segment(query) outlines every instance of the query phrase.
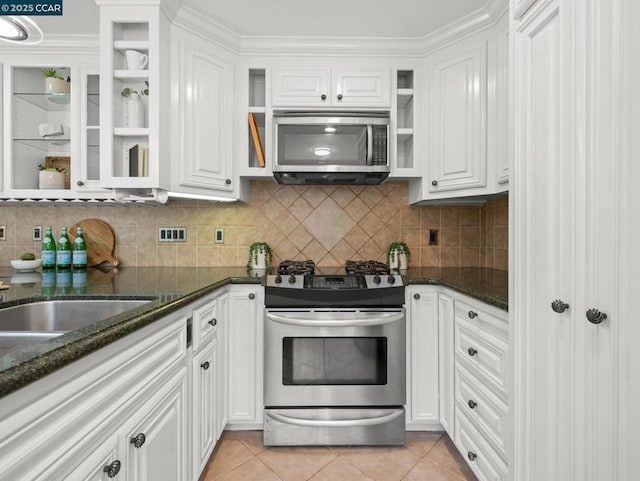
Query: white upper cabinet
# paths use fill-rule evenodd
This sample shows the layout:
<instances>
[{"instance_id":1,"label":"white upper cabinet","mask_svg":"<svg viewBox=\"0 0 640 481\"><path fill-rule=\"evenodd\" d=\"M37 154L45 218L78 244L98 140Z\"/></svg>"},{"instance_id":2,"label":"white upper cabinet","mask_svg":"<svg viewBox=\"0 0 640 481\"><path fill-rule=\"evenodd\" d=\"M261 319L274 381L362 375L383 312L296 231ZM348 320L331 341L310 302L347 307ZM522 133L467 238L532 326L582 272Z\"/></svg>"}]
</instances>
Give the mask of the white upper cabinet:
<instances>
[{"instance_id":1,"label":"white upper cabinet","mask_svg":"<svg viewBox=\"0 0 640 481\"><path fill-rule=\"evenodd\" d=\"M173 147L176 152L177 162L173 163L172 190L184 193L230 197L236 197L236 180L233 175L232 154L233 96L233 56L213 43L176 27L173 32L173 74L178 94L173 116L174 128Z\"/></svg>"},{"instance_id":2,"label":"white upper cabinet","mask_svg":"<svg viewBox=\"0 0 640 481\"><path fill-rule=\"evenodd\" d=\"M427 177L430 192L436 192L487 187L487 40L480 38L471 42L465 41L437 52L427 58L428 86L430 91L428 107L429 131L429 161Z\"/></svg>"},{"instance_id":3,"label":"white upper cabinet","mask_svg":"<svg viewBox=\"0 0 640 481\"><path fill-rule=\"evenodd\" d=\"M311 107L315 106L332 107L373 107L386 108L390 107L390 68L365 68L347 69L336 67L315 68L299 67L276 67L273 71L272 94L272 106L277 107Z\"/></svg>"}]
</instances>

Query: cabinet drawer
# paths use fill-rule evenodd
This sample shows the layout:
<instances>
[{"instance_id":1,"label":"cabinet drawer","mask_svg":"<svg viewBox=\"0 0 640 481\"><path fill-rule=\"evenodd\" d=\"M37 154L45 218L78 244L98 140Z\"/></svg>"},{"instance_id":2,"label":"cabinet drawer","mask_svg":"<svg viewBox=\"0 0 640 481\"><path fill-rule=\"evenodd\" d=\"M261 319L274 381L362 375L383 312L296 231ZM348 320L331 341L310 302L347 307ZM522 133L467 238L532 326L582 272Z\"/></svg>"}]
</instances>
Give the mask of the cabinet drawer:
<instances>
[{"instance_id":1,"label":"cabinet drawer","mask_svg":"<svg viewBox=\"0 0 640 481\"><path fill-rule=\"evenodd\" d=\"M481 305L474 303L465 302L464 300L456 299L455 306L455 318L457 322L463 322L478 329L489 333L504 341L508 341L508 314L504 311L485 304Z\"/></svg>"},{"instance_id":2,"label":"cabinet drawer","mask_svg":"<svg viewBox=\"0 0 640 481\"><path fill-rule=\"evenodd\" d=\"M464 363L472 374L491 386L493 391L506 401L505 379L506 375L506 361L507 343L500 339L486 332L468 326L461 322L456 322L455 329L455 353L456 361Z\"/></svg>"},{"instance_id":3,"label":"cabinet drawer","mask_svg":"<svg viewBox=\"0 0 640 481\"><path fill-rule=\"evenodd\" d=\"M468 462L469 465L480 481L501 481L507 479L508 467L500 457L491 447L479 431L475 428L473 424L465 415L459 407L455 408L455 443L459 450Z\"/></svg>"},{"instance_id":4,"label":"cabinet drawer","mask_svg":"<svg viewBox=\"0 0 640 481\"><path fill-rule=\"evenodd\" d=\"M192 339L193 351L197 352L201 345L205 343L214 336L217 327L218 307L218 298L208 301L204 304L194 309L192 316Z\"/></svg>"},{"instance_id":5,"label":"cabinet drawer","mask_svg":"<svg viewBox=\"0 0 640 481\"><path fill-rule=\"evenodd\" d=\"M506 461L505 440L505 420L507 409L507 405L479 381L466 369L459 362L456 366L455 379L455 394L456 404L460 410L467 414L469 419L480 430L502 458Z\"/></svg>"}]
</instances>

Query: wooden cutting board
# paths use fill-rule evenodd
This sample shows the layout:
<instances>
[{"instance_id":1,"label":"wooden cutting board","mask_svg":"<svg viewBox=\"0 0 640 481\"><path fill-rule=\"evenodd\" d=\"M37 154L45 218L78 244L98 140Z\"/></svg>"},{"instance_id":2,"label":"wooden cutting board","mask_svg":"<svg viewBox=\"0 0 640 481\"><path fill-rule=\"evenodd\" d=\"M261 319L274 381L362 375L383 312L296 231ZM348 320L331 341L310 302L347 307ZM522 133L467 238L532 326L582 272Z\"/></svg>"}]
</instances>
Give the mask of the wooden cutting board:
<instances>
[{"instance_id":1,"label":"wooden cutting board","mask_svg":"<svg viewBox=\"0 0 640 481\"><path fill-rule=\"evenodd\" d=\"M83 232L83 236L87 245L87 266L96 266L106 262L114 266L118 266L120 261L113 256L115 245L115 236L109 224L99 219L85 219L73 225L69 230L68 235L73 245L76 235L77 227L81 227Z\"/></svg>"}]
</instances>

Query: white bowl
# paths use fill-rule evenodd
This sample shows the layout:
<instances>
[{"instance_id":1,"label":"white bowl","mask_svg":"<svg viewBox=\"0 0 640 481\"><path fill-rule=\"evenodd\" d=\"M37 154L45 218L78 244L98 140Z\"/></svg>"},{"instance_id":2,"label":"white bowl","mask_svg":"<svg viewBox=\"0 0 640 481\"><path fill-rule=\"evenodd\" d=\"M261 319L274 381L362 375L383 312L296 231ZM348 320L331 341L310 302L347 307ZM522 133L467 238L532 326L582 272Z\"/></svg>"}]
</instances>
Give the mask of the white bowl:
<instances>
[{"instance_id":1,"label":"white bowl","mask_svg":"<svg viewBox=\"0 0 640 481\"><path fill-rule=\"evenodd\" d=\"M28 260L24 260L18 259L16 260L12 260L10 261L13 268L20 271L32 271L40 267L42 263L42 259Z\"/></svg>"}]
</instances>

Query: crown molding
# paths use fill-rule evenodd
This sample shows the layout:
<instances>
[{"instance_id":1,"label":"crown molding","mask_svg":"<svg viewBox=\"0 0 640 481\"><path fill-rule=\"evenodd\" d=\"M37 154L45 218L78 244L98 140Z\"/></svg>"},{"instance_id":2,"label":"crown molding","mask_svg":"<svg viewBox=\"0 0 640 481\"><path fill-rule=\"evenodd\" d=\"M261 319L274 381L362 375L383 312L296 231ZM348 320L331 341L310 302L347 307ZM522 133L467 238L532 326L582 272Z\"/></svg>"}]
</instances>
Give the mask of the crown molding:
<instances>
[{"instance_id":1,"label":"crown molding","mask_svg":"<svg viewBox=\"0 0 640 481\"><path fill-rule=\"evenodd\" d=\"M173 22L174 25L190 32L218 45L236 54L240 54L239 48L241 41L241 37L232 30L217 22L204 16L197 11L184 5L179 11Z\"/></svg>"},{"instance_id":2,"label":"crown molding","mask_svg":"<svg viewBox=\"0 0 640 481\"><path fill-rule=\"evenodd\" d=\"M99 55L99 35L81 35L75 34L71 35L63 34L47 34L41 43L34 45L21 45L14 43L0 43L0 52L4 54L59 54L76 55L80 54Z\"/></svg>"},{"instance_id":3,"label":"crown molding","mask_svg":"<svg viewBox=\"0 0 640 481\"><path fill-rule=\"evenodd\" d=\"M94 0L98 6L124 6L128 7L133 6L159 6L165 13L171 19L175 18L182 6L182 0Z\"/></svg>"}]
</instances>

